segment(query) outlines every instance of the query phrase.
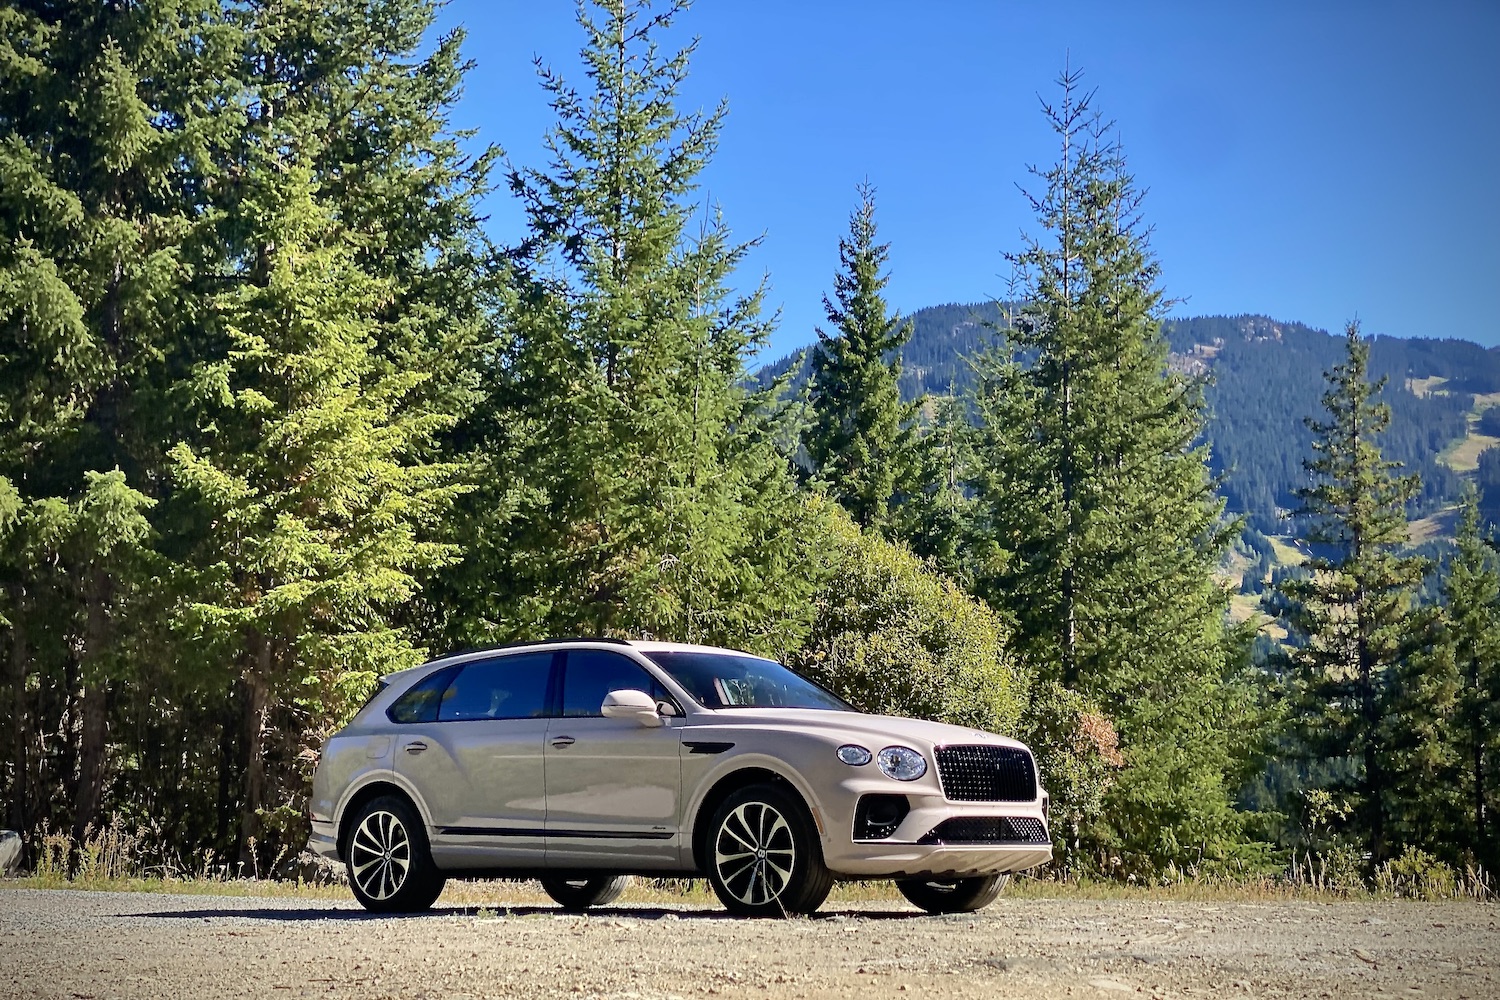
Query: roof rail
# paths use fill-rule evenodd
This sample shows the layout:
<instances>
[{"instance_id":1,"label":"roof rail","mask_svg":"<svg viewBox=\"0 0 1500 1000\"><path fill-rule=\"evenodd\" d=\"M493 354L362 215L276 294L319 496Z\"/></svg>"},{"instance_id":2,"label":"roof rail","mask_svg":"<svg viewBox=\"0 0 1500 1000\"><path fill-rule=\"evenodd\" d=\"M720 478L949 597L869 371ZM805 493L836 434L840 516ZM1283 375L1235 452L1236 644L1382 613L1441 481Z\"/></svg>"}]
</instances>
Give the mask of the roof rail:
<instances>
[{"instance_id":1,"label":"roof rail","mask_svg":"<svg viewBox=\"0 0 1500 1000\"><path fill-rule=\"evenodd\" d=\"M631 640L601 637L563 637L555 639L517 641L456 649L432 658L427 662L434 663L464 655L539 646L547 646L574 643L602 643L629 646Z\"/></svg>"}]
</instances>

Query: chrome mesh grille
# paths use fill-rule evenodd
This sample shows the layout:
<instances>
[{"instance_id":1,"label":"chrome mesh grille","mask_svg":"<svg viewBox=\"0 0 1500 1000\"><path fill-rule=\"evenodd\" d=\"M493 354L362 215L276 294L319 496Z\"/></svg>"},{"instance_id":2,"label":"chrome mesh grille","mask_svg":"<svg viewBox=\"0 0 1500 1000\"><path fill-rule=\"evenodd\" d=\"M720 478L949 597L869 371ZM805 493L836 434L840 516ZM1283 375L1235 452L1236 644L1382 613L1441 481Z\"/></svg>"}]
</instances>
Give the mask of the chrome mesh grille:
<instances>
[{"instance_id":1,"label":"chrome mesh grille","mask_svg":"<svg viewBox=\"0 0 1500 1000\"><path fill-rule=\"evenodd\" d=\"M962 745L936 748L936 758L940 781L946 798L956 801L1032 802L1037 797L1035 764L1030 753L1024 749L989 745Z\"/></svg>"},{"instance_id":2,"label":"chrome mesh grille","mask_svg":"<svg viewBox=\"0 0 1500 1000\"><path fill-rule=\"evenodd\" d=\"M1049 840L1046 828L1042 821L1029 817L959 817L944 821L918 841L923 845L942 844L1048 844Z\"/></svg>"}]
</instances>

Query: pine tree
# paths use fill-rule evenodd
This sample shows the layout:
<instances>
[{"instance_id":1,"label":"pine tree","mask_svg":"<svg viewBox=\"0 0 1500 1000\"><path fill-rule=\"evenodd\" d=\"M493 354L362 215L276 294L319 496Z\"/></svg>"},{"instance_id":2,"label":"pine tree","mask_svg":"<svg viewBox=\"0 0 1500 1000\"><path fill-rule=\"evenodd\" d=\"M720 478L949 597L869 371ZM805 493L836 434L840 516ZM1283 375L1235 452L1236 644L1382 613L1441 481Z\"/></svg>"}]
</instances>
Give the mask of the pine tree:
<instances>
[{"instance_id":1,"label":"pine tree","mask_svg":"<svg viewBox=\"0 0 1500 1000\"><path fill-rule=\"evenodd\" d=\"M243 280L214 300L213 308L229 348L224 360L203 362L194 372L196 396L210 428L194 445L180 444L172 452L177 480L202 509L202 551L194 562L196 599L184 609L184 626L231 667L241 698L244 783L238 825L242 859L249 859L255 840L289 841L296 836L293 797L307 776L298 772L304 753L367 692L377 675L420 663L421 652L407 632L390 624L390 615L418 591L418 575L453 557L452 547L429 539L425 530L453 500L455 468L419 457L450 418L421 404L426 372L393 370L381 360L375 335L390 283L357 267L351 247L359 241L318 204L312 171L283 153L297 144L279 125L268 127L240 193L248 245L261 249Z\"/></svg>"},{"instance_id":2,"label":"pine tree","mask_svg":"<svg viewBox=\"0 0 1500 1000\"><path fill-rule=\"evenodd\" d=\"M1389 407L1377 399L1385 380L1371 381L1368 374L1369 344L1361 339L1357 322L1346 326L1345 360L1325 374L1327 420L1310 419L1315 457L1304 464L1314 484L1299 491L1305 541L1316 547L1302 574L1282 584L1290 603L1289 624L1299 644L1293 650L1294 727L1304 752L1316 760L1345 765L1330 769L1330 793L1350 796L1359 835L1377 863L1390 854L1396 748L1392 731L1401 728L1402 673L1422 642L1427 624L1416 605L1416 591L1428 567L1425 559L1400 554L1407 541L1406 507L1420 488L1416 477L1396 474L1400 464L1383 458L1378 440L1391 419Z\"/></svg>"},{"instance_id":3,"label":"pine tree","mask_svg":"<svg viewBox=\"0 0 1500 1000\"><path fill-rule=\"evenodd\" d=\"M160 633L160 616L146 615L134 574L150 533L144 526L164 476L164 429L175 417L163 398L180 345L190 342L206 212L205 184L227 123L237 118L230 28L219 4L208 0L165 0L150 5L0 4L0 364L0 473L17 489L18 516L1 565L8 717L17 721L5 751L9 821L25 831L44 819L79 833L98 819L110 770L108 705L139 706L138 688L121 689L129 652Z\"/></svg>"},{"instance_id":4,"label":"pine tree","mask_svg":"<svg viewBox=\"0 0 1500 1000\"><path fill-rule=\"evenodd\" d=\"M768 649L784 648L806 621L810 593L798 527L803 515L787 460L776 448L772 395L747 389L746 363L767 335L759 291L735 298L727 283L752 244L733 242L717 211L695 220L695 181L716 146L724 110L684 115L675 107L694 45L664 58L653 37L671 26L686 4L655 10L617 0L580 11L588 86L582 93L545 68L541 79L559 119L547 141L553 162L545 169L515 170L511 180L530 218L525 281L508 309L511 337L496 350L489 397L476 419L480 450L492 456L485 491L468 504L476 546L447 586L469 596L469 614L456 625L465 638L639 633Z\"/></svg>"},{"instance_id":5,"label":"pine tree","mask_svg":"<svg viewBox=\"0 0 1500 1000\"><path fill-rule=\"evenodd\" d=\"M1495 809L1500 800L1500 769L1493 758L1494 748L1500 744L1500 567L1493 545L1481 532L1477 491L1467 483L1460 499L1460 518L1456 539L1456 550L1442 582L1446 605L1441 643L1455 674L1454 712L1440 734L1451 747L1451 771L1425 787L1428 795L1437 788L1452 788L1456 793L1453 814L1464 818L1445 831L1444 842L1460 848L1469 846L1475 860L1492 872L1500 863L1500 831L1496 830Z\"/></svg>"},{"instance_id":6,"label":"pine tree","mask_svg":"<svg viewBox=\"0 0 1500 1000\"><path fill-rule=\"evenodd\" d=\"M1030 199L1047 237L1031 240L1013 259L1025 288L1025 306L1002 342L977 359L969 481L974 500L968 568L980 596L1015 616L1019 649L1042 676L1095 700L1117 725L1126 767L1103 814L1113 832L1096 828L1091 834L1161 858L1184 857L1190 845L1218 845L1237 834L1229 804L1234 768L1248 739L1235 645L1223 626L1227 597L1212 575L1233 526L1224 523L1200 439L1204 418L1201 384L1170 369L1160 322L1165 302L1140 216L1141 203L1111 125L1096 117L1071 70L1061 77L1062 101L1043 109L1062 146L1057 164L1034 173L1044 188Z\"/></svg>"},{"instance_id":7,"label":"pine tree","mask_svg":"<svg viewBox=\"0 0 1500 1000\"><path fill-rule=\"evenodd\" d=\"M918 404L901 402L899 351L912 336L913 325L890 313L882 293L890 278L884 273L890 245L878 243L873 186L867 182L859 186L860 206L851 217L849 234L839 244L841 269L835 278L834 300L824 296L824 308L835 333L818 330L819 341L812 351L809 387L812 421L803 439L815 480L850 513L859 527L891 534L892 502L912 489L916 469L913 442Z\"/></svg>"},{"instance_id":8,"label":"pine tree","mask_svg":"<svg viewBox=\"0 0 1500 1000\"><path fill-rule=\"evenodd\" d=\"M931 561L941 572L961 582L968 580L963 552L970 533L972 500L965 493L964 471L972 461L968 453L968 417L964 410L964 401L951 388L946 395L929 397L924 405L932 412L923 432L913 443L916 467L914 489L897 510L896 533L916 555Z\"/></svg>"}]
</instances>

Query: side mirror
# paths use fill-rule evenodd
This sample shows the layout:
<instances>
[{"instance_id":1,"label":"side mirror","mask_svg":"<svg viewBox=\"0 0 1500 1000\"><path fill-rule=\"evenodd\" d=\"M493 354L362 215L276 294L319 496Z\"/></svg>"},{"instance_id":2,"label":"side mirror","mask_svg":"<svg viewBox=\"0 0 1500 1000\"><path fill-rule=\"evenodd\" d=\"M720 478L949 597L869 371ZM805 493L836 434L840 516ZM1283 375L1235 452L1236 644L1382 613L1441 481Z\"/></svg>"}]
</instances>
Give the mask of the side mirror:
<instances>
[{"instance_id":1,"label":"side mirror","mask_svg":"<svg viewBox=\"0 0 1500 1000\"><path fill-rule=\"evenodd\" d=\"M664 726L664 721L658 711L656 702L645 692L633 689L608 692L603 702L601 712L604 717L620 719L632 719L642 726L650 728Z\"/></svg>"}]
</instances>

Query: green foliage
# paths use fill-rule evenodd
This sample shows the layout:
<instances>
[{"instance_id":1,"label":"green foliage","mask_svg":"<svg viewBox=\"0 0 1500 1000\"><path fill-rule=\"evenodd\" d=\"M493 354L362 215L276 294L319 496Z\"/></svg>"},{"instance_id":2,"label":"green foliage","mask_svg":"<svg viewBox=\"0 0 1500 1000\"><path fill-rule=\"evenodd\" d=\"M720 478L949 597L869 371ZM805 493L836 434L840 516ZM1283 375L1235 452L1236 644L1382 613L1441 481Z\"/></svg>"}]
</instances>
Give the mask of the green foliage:
<instances>
[{"instance_id":1,"label":"green foliage","mask_svg":"<svg viewBox=\"0 0 1500 1000\"><path fill-rule=\"evenodd\" d=\"M1094 700L1118 729L1127 766L1110 792L1107 826L1093 831L1094 837L1166 862L1239 835L1230 801L1236 769L1254 737L1237 651L1249 638L1225 631L1226 595L1212 575L1235 527L1224 522L1199 440L1204 422L1201 384L1170 369L1159 319L1165 304L1139 215L1140 202L1117 142L1079 94L1077 73L1063 75L1061 105L1046 110L1062 147L1058 163L1036 174L1045 189L1030 198L1046 233L1014 257L1028 302L1002 342L976 360L967 479L974 498L967 561L975 592L1016 621L1017 650L1041 675Z\"/></svg>"},{"instance_id":2,"label":"green foliage","mask_svg":"<svg viewBox=\"0 0 1500 1000\"><path fill-rule=\"evenodd\" d=\"M1084 829L1093 827L1103 819L1106 792L1125 761L1118 749L1118 736L1112 724L1086 697L1051 680L1037 683L1026 713L1022 737L1035 754L1043 783L1051 797L1052 830L1058 860L1065 873L1070 873L1079 861Z\"/></svg>"},{"instance_id":3,"label":"green foliage","mask_svg":"<svg viewBox=\"0 0 1500 1000\"><path fill-rule=\"evenodd\" d=\"M259 221L250 238L265 247L264 274L235 288L214 304L228 342L228 357L202 365L193 376L211 431L196 448L180 443L172 452L175 474L210 522L195 592L200 596L184 608L194 634L231 658L267 642L276 696L315 704L334 719L343 718L379 674L420 662L419 650L383 616L412 597L418 585L412 574L451 559L453 547L421 538L421 528L437 520L456 491L453 466L412 460L446 424L444 417L407 404L428 376L423 372L382 370L375 357L375 316L385 285L356 268L338 230L316 205L308 172L291 166L262 191L248 194L244 210Z\"/></svg>"},{"instance_id":4,"label":"green foliage","mask_svg":"<svg viewBox=\"0 0 1500 1000\"><path fill-rule=\"evenodd\" d=\"M890 245L877 243L873 186L866 183L859 186L860 207L851 217L849 234L839 241L841 270L835 277L835 299L824 298L824 306L835 333L818 330L819 343L812 349L809 388L812 421L803 438L816 482L849 511L859 526L890 532L892 500L914 488L915 458L912 446L917 403L902 403L899 387L901 364L898 353L911 336L912 326L889 312L882 291L890 279L884 272Z\"/></svg>"},{"instance_id":5,"label":"green foliage","mask_svg":"<svg viewBox=\"0 0 1500 1000\"><path fill-rule=\"evenodd\" d=\"M1427 633L1429 619L1416 608L1415 592L1428 568L1424 559L1399 554L1407 536L1405 509L1419 488L1415 477L1394 474L1399 465L1382 457L1378 438L1390 420L1390 408L1377 400L1380 383L1368 380L1369 345L1360 339L1357 323L1346 327L1346 359L1327 373L1326 422L1310 418L1316 458L1305 464L1314 484L1302 490L1308 542L1321 547L1302 573L1284 582L1281 589L1291 603L1287 620L1299 642L1291 651L1294 730L1306 754L1315 760L1346 760L1351 767L1330 773L1331 789L1353 802L1359 832L1376 862L1386 859L1392 841L1391 816L1398 797L1396 744L1405 725L1402 698L1411 694L1411 682L1401 683Z\"/></svg>"},{"instance_id":6,"label":"green foliage","mask_svg":"<svg viewBox=\"0 0 1500 1000\"><path fill-rule=\"evenodd\" d=\"M777 419L772 394L748 390L745 365L769 329L760 315L761 290L735 297L729 281L753 243L734 243L717 210L700 216L692 194L716 143L724 109L689 116L675 109L693 46L664 58L652 38L671 25L681 5L655 11L617 1L579 12L589 90L581 93L544 68L541 78L559 118L547 141L553 160L547 170L517 170L510 177L529 218L528 256L510 307L513 333L493 351L488 396L474 427L487 486L469 506L471 554L446 585L463 607L449 630L455 639L629 634L722 643L771 653L792 648L807 625L807 601L817 581L808 572L803 512L787 460L776 447Z\"/></svg>"},{"instance_id":7,"label":"green foliage","mask_svg":"<svg viewBox=\"0 0 1500 1000\"><path fill-rule=\"evenodd\" d=\"M1010 630L1000 616L935 572L898 543L888 542L873 532L863 532L841 511L816 498L810 501L811 511L823 525L820 542L828 550L833 572L814 598L815 617L805 643L788 662L864 711L937 720L1002 733L1015 733L1020 729L1029 680L1009 651Z\"/></svg>"},{"instance_id":8,"label":"green foliage","mask_svg":"<svg viewBox=\"0 0 1500 1000\"><path fill-rule=\"evenodd\" d=\"M1418 661L1400 710L1404 814L1408 817L1406 837L1434 849L1453 864L1476 862L1493 872L1500 863L1500 831L1496 831L1494 816L1500 805L1500 776L1493 749L1500 743L1500 564L1491 541L1481 531L1477 492L1470 485L1462 495L1455 550L1441 579L1444 603L1437 639Z\"/></svg>"},{"instance_id":9,"label":"green foliage","mask_svg":"<svg viewBox=\"0 0 1500 1000\"><path fill-rule=\"evenodd\" d=\"M967 420L962 399L950 393L944 396L928 397L923 408L932 414L913 448L916 465L914 488L898 509L895 534L918 555L933 562L941 571L967 585L964 547L970 533L973 503L966 491L963 477L971 459L968 450Z\"/></svg>"},{"instance_id":10,"label":"green foliage","mask_svg":"<svg viewBox=\"0 0 1500 1000\"><path fill-rule=\"evenodd\" d=\"M1385 863L1377 869L1374 880L1377 891L1400 897L1430 900L1450 899L1457 895L1459 880L1457 873L1428 852L1408 845L1399 857Z\"/></svg>"},{"instance_id":11,"label":"green foliage","mask_svg":"<svg viewBox=\"0 0 1500 1000\"><path fill-rule=\"evenodd\" d=\"M424 573L449 551L431 538L454 468L433 460L446 429L472 399L478 336L488 321L488 270L475 209L494 152L470 160L445 122L464 70L456 34L424 46L434 7L423 0L391 0L372 22L367 4L159 0L121 5L0 5L0 439L0 475L16 492L0 498L0 614L6 620L0 704L15 726L2 745L6 825L33 832L45 818L81 837L104 810L149 819L181 850L246 843L265 799L294 804L306 763L291 763L302 743L325 731L385 666L418 656L403 615Z\"/></svg>"}]
</instances>

